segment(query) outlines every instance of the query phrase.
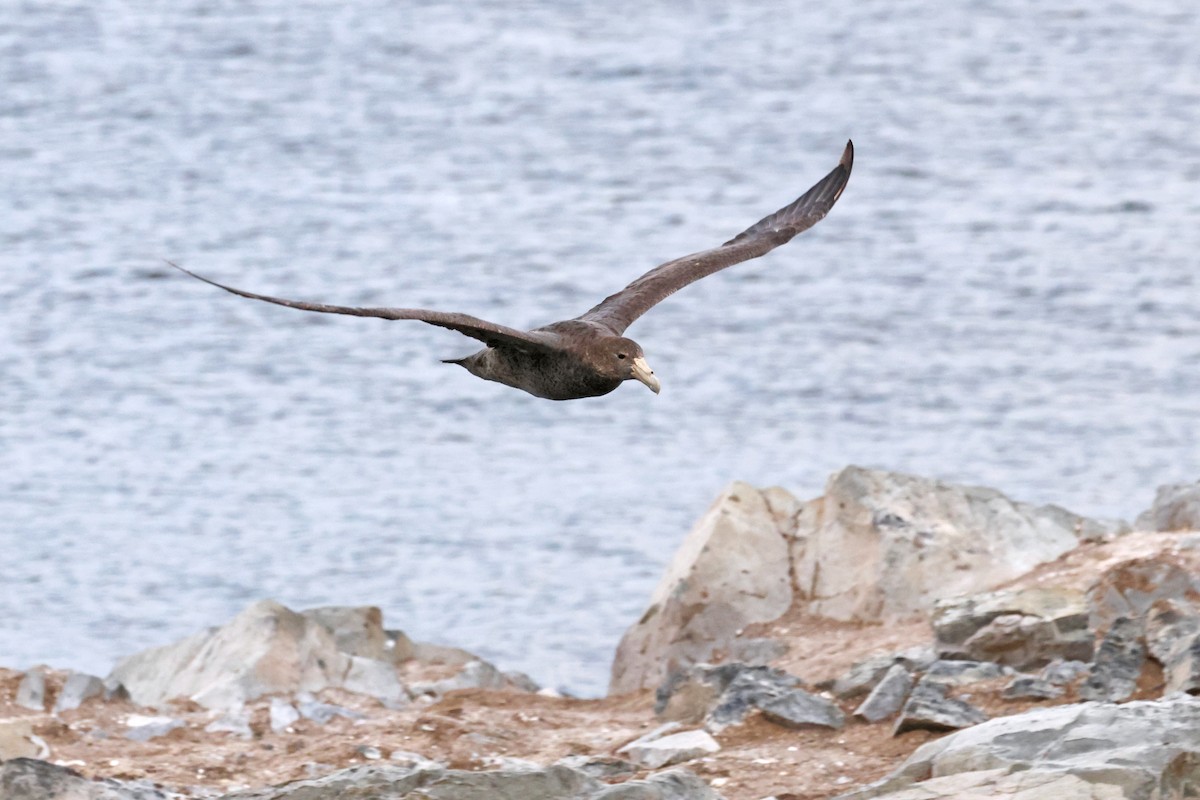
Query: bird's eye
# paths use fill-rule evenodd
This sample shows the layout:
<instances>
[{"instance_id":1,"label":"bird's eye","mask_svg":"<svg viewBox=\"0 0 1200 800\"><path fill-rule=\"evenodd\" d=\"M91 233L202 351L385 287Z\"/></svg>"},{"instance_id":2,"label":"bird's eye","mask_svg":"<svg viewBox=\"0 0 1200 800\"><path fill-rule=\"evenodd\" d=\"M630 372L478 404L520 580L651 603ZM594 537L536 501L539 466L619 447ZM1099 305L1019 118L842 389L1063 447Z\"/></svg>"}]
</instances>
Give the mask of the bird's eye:
<instances>
[{"instance_id":1,"label":"bird's eye","mask_svg":"<svg viewBox=\"0 0 1200 800\"><path fill-rule=\"evenodd\" d=\"M618 359L626 359L626 354L622 353L618 353L617 355Z\"/></svg>"}]
</instances>

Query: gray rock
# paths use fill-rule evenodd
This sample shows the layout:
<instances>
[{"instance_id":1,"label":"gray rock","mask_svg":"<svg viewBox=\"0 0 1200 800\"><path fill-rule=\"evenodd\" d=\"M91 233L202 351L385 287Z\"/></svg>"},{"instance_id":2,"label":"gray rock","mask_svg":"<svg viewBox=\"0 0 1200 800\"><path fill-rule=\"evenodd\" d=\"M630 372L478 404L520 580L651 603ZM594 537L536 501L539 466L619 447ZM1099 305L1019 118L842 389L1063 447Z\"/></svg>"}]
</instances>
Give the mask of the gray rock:
<instances>
[{"instance_id":1,"label":"gray rock","mask_svg":"<svg viewBox=\"0 0 1200 800\"><path fill-rule=\"evenodd\" d=\"M720 746L710 734L703 730L692 730L679 732L648 740L640 739L621 748L616 752L626 755L634 763L643 768L654 770L714 753L720 751Z\"/></svg>"},{"instance_id":2,"label":"gray rock","mask_svg":"<svg viewBox=\"0 0 1200 800\"><path fill-rule=\"evenodd\" d=\"M713 674L719 677L719 683L722 687L716 701L705 716L706 727L712 730L719 730L730 725L741 723L750 712L757 708L761 709L765 704L799 689L800 679L780 670L764 667L748 667L739 663L719 666Z\"/></svg>"},{"instance_id":3,"label":"gray rock","mask_svg":"<svg viewBox=\"0 0 1200 800\"><path fill-rule=\"evenodd\" d=\"M1054 699L1064 695L1064 689L1059 686L1037 677L1026 675L1018 675L1004 689L1002 695L1005 699Z\"/></svg>"},{"instance_id":4,"label":"gray rock","mask_svg":"<svg viewBox=\"0 0 1200 800\"><path fill-rule=\"evenodd\" d=\"M388 764L351 767L316 779L298 781L276 787L235 792L222 796L222 800L406 800L582 800L593 797L603 789L603 784L582 773L560 765L537 770L502 770L477 772L436 769L412 770Z\"/></svg>"},{"instance_id":5,"label":"gray rock","mask_svg":"<svg viewBox=\"0 0 1200 800\"><path fill-rule=\"evenodd\" d=\"M166 735L174 730L185 726L184 722L178 719L162 716L151 717L138 715L131 715L126 722L128 729L124 738L134 741L143 742Z\"/></svg>"},{"instance_id":6,"label":"gray rock","mask_svg":"<svg viewBox=\"0 0 1200 800\"><path fill-rule=\"evenodd\" d=\"M870 723L875 723L892 716L901 710L913 686L913 676L902 664L893 664L876 686L854 712L855 717Z\"/></svg>"},{"instance_id":7,"label":"gray rock","mask_svg":"<svg viewBox=\"0 0 1200 800\"><path fill-rule=\"evenodd\" d=\"M1065 686L1088 674L1091 668L1090 664L1079 661L1070 660L1068 661L1056 660L1042 669L1038 677L1042 680L1056 686Z\"/></svg>"},{"instance_id":8,"label":"gray rock","mask_svg":"<svg viewBox=\"0 0 1200 800\"><path fill-rule=\"evenodd\" d=\"M948 686L941 682L921 679L912 690L893 729L894 736L913 730L947 731L976 725L987 720L987 716L981 711L963 700L948 696Z\"/></svg>"},{"instance_id":9,"label":"gray rock","mask_svg":"<svg viewBox=\"0 0 1200 800\"><path fill-rule=\"evenodd\" d=\"M394 750L388 756L389 761L396 765L412 770L424 770L445 769L446 765L442 763L428 758L418 753L410 751Z\"/></svg>"},{"instance_id":10,"label":"gray rock","mask_svg":"<svg viewBox=\"0 0 1200 800\"><path fill-rule=\"evenodd\" d=\"M1078 689L1079 697L1088 700L1113 701L1125 700L1133 694L1146 659L1146 649L1141 639L1143 631L1139 621L1122 617L1113 622L1098 651L1089 676Z\"/></svg>"},{"instance_id":11,"label":"gray rock","mask_svg":"<svg viewBox=\"0 0 1200 800\"><path fill-rule=\"evenodd\" d=\"M1191 694L1200 694L1200 614L1191 603L1174 600L1160 600L1153 605L1147 617L1145 638L1149 652L1163 667L1165 680L1164 695L1176 692Z\"/></svg>"},{"instance_id":12,"label":"gray rock","mask_svg":"<svg viewBox=\"0 0 1200 800\"><path fill-rule=\"evenodd\" d=\"M831 689L838 699L851 699L868 694L883 678L892 667L898 664L904 667L910 672L924 672L938 659L932 647L913 647L893 654L874 656L857 663L845 674L833 682Z\"/></svg>"},{"instance_id":13,"label":"gray rock","mask_svg":"<svg viewBox=\"0 0 1200 800\"><path fill-rule=\"evenodd\" d=\"M56 699L54 711L59 712L78 708L83 702L94 697L102 696L105 692L105 686L103 680L95 676L71 671Z\"/></svg>"},{"instance_id":14,"label":"gray rock","mask_svg":"<svg viewBox=\"0 0 1200 800\"><path fill-rule=\"evenodd\" d=\"M188 698L208 708L234 708L264 694L322 690L326 688L347 688L347 678L352 686L378 686L386 666L371 670L369 660L340 651L334 634L324 621L292 611L273 601L261 601L249 607L225 626L204 631L169 646L151 649L120 661L107 680L124 684L135 703L157 707L172 699ZM394 698L398 678L380 693ZM366 644L350 636L353 648L367 648Z\"/></svg>"},{"instance_id":15,"label":"gray rock","mask_svg":"<svg viewBox=\"0 0 1200 800\"><path fill-rule=\"evenodd\" d=\"M841 727L844 723L844 715L832 702L799 689L800 679L783 671L767 667L733 663L716 666L698 665L672 674L656 694L656 710L662 718L695 723L703 719L708 730L719 731L730 725L741 723L750 712L758 708L767 720L787 727L800 728L812 726Z\"/></svg>"},{"instance_id":16,"label":"gray rock","mask_svg":"<svg viewBox=\"0 0 1200 800\"><path fill-rule=\"evenodd\" d=\"M18 686L15 699L17 705L27 709L43 712L46 707L46 699L45 676L43 668L35 667L25 672Z\"/></svg>"},{"instance_id":17,"label":"gray rock","mask_svg":"<svg viewBox=\"0 0 1200 800\"><path fill-rule=\"evenodd\" d=\"M582 772L596 779L607 780L626 778L636 773L637 767L629 761L613 756L572 755L562 758L556 763Z\"/></svg>"},{"instance_id":18,"label":"gray rock","mask_svg":"<svg viewBox=\"0 0 1200 800\"><path fill-rule=\"evenodd\" d=\"M1107 570L1088 590L1089 628L1098 636L1103 636L1118 618L1127 618L1141 623L1155 603L1162 600L1185 600L1200 595L1200 576L1168 554L1159 555L1125 561Z\"/></svg>"},{"instance_id":19,"label":"gray rock","mask_svg":"<svg viewBox=\"0 0 1200 800\"><path fill-rule=\"evenodd\" d=\"M367 695L376 698L389 708L397 709L407 705L409 696L397 673L395 665L390 662L351 655L349 668L342 678L340 688L350 692Z\"/></svg>"},{"instance_id":20,"label":"gray rock","mask_svg":"<svg viewBox=\"0 0 1200 800\"><path fill-rule=\"evenodd\" d=\"M253 732L250 726L250 713L246 708L231 710L219 716L207 725L204 730L210 733L229 733L244 739L248 740L253 738Z\"/></svg>"},{"instance_id":21,"label":"gray rock","mask_svg":"<svg viewBox=\"0 0 1200 800\"><path fill-rule=\"evenodd\" d=\"M1146 800L1193 796L1200 769L1200 702L1187 698L1115 705L1092 703L1059 706L998 718L924 744L885 780L841 796L841 800L884 798L888 800L936 800L967 797L1014 797L1023 800L1073 800L1077 798Z\"/></svg>"},{"instance_id":22,"label":"gray rock","mask_svg":"<svg viewBox=\"0 0 1200 800\"><path fill-rule=\"evenodd\" d=\"M609 693L614 695L659 686L668 676L668 664L682 669L713 660L717 650L728 650L746 624L775 620L791 606L793 598L789 549L796 526L794 511L799 505L795 498L782 490L760 490L738 481L727 488L688 534L651 597L648 609L622 638L614 658Z\"/></svg>"},{"instance_id":23,"label":"gray rock","mask_svg":"<svg viewBox=\"0 0 1200 800\"><path fill-rule=\"evenodd\" d=\"M773 723L793 729L803 729L812 727L841 728L845 722L843 712L832 702L819 696L810 694L800 689L791 689L775 697L759 701L758 706L764 718Z\"/></svg>"},{"instance_id":24,"label":"gray rock","mask_svg":"<svg viewBox=\"0 0 1200 800\"><path fill-rule=\"evenodd\" d=\"M995 663L964 660L938 660L927 668L924 678L927 682L935 682L947 685L965 685L987 680L993 680L1013 673L1012 669Z\"/></svg>"},{"instance_id":25,"label":"gray rock","mask_svg":"<svg viewBox=\"0 0 1200 800\"><path fill-rule=\"evenodd\" d=\"M1006 590L950 599L937 603L933 617L937 651L945 658L996 662L1020 669L1038 668L1056 659L1091 659L1094 639L1088 628L1088 609L1084 593L1068 588L1033 588L1017 590Z\"/></svg>"},{"instance_id":26,"label":"gray rock","mask_svg":"<svg viewBox=\"0 0 1200 800\"><path fill-rule=\"evenodd\" d=\"M994 588L1076 547L1082 539L1102 538L1118 531L1120 526L1084 518L1054 506L1037 506L1016 502L992 489L953 485L914 476L849 467L829 480L824 497L805 505L798 516L795 540L804 544L793 564L798 597L808 600L807 612L842 620L883 621L905 618L930 610L938 600Z\"/></svg>"},{"instance_id":27,"label":"gray rock","mask_svg":"<svg viewBox=\"0 0 1200 800\"><path fill-rule=\"evenodd\" d=\"M1166 485L1158 488L1152 507L1137 518L1135 526L1138 530L1167 531L1200 530L1200 482L1192 484Z\"/></svg>"},{"instance_id":28,"label":"gray rock","mask_svg":"<svg viewBox=\"0 0 1200 800\"><path fill-rule=\"evenodd\" d=\"M514 690L523 691L520 685L511 681L491 663L480 659L476 659L465 664L459 672L451 677L436 681L413 682L408 688L408 692L415 696L422 696L438 698L451 691L470 689Z\"/></svg>"},{"instance_id":29,"label":"gray rock","mask_svg":"<svg viewBox=\"0 0 1200 800\"><path fill-rule=\"evenodd\" d=\"M613 786L604 787L590 796L587 800L721 800L720 796L704 781L693 773L685 769L676 768L659 772L642 780L632 780Z\"/></svg>"},{"instance_id":30,"label":"gray rock","mask_svg":"<svg viewBox=\"0 0 1200 800\"><path fill-rule=\"evenodd\" d=\"M303 693L297 697L296 708L301 716L321 724L325 724L338 715L351 720L363 719L364 715L359 712L340 706L319 701L309 693Z\"/></svg>"},{"instance_id":31,"label":"gray rock","mask_svg":"<svg viewBox=\"0 0 1200 800\"><path fill-rule=\"evenodd\" d=\"M375 606L352 607L331 606L303 610L301 615L323 626L332 635L337 650L348 655L379 661L394 663L395 644L389 645L389 638L383 627L383 616L381 610Z\"/></svg>"},{"instance_id":32,"label":"gray rock","mask_svg":"<svg viewBox=\"0 0 1200 800\"><path fill-rule=\"evenodd\" d=\"M272 731L278 733L283 732L301 718L300 714L292 704L283 698L279 697L271 697L269 712L269 723Z\"/></svg>"},{"instance_id":33,"label":"gray rock","mask_svg":"<svg viewBox=\"0 0 1200 800\"><path fill-rule=\"evenodd\" d=\"M0 796L5 800L171 800L180 796L143 783L127 783L109 779L91 780L68 768L29 758L14 758L0 763Z\"/></svg>"}]
</instances>

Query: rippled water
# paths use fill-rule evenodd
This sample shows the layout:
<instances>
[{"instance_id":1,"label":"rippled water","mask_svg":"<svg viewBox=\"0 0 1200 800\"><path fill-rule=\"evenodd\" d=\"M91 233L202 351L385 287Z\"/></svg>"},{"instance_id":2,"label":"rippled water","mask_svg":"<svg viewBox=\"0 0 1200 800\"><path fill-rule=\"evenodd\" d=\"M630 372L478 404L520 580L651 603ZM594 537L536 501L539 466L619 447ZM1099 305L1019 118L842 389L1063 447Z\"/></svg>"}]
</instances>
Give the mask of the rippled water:
<instances>
[{"instance_id":1,"label":"rippled water","mask_svg":"<svg viewBox=\"0 0 1200 800\"><path fill-rule=\"evenodd\" d=\"M1092 515L1131 517L1148 505L1158 484L1200 478L1197 401L1200 390L1200 10L1179 2L1104 3L1057 11L1037 2L981 3L958 9L888 0L832 5L764 3L361 3L101 0L87 3L8 3L0 16L0 547L0 664L44 662L104 672L117 657L223 621L260 596L296 605L375 603L412 636L465 645L549 684L599 693L617 637L639 614L668 557L712 497L732 478L818 495L827 474L850 462L983 484ZM820 226L767 257L710 278L672 298L630 329L665 385L659 398L633 383L600 400L548 403L438 363L474 350L473 341L418 324L310 315L233 298L164 269L161 256L249 289L331 302L431 306L527 327L576 314L657 262L718 243L793 198L834 165L846 137L857 142L857 169L840 204Z\"/></svg>"}]
</instances>

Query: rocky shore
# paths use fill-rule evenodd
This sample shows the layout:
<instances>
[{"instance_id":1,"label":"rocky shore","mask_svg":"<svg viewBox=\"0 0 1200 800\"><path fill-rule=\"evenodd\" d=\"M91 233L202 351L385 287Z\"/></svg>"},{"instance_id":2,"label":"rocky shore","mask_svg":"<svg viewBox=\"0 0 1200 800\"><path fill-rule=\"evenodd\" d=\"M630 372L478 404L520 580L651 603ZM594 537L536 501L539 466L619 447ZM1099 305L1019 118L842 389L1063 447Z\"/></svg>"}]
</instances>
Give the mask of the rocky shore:
<instances>
[{"instance_id":1,"label":"rocky shore","mask_svg":"<svg viewBox=\"0 0 1200 800\"><path fill-rule=\"evenodd\" d=\"M617 646L608 698L567 698L459 649L412 641L372 607L293 610L265 599L225 624L127 658L104 678L39 667L23 672L0 669L0 800L153 800L178 797L307 800L342 798L680 799L1017 797L1027 799L1185 797L1200 794L1200 548L1200 483L1165 487L1134 523L1083 518L1060 508L1015 502L997 491L851 467L831 477L822 497L803 502L780 488L729 487L688 534L643 613Z\"/></svg>"}]
</instances>

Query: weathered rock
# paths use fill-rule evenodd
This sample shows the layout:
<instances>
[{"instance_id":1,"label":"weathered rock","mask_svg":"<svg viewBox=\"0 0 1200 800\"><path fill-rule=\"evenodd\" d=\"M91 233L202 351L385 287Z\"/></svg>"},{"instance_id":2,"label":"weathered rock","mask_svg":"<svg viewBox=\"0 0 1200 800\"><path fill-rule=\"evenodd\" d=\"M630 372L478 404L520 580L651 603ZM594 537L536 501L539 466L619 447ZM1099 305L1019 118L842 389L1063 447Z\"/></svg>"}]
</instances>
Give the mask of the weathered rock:
<instances>
[{"instance_id":1,"label":"weathered rock","mask_svg":"<svg viewBox=\"0 0 1200 800\"><path fill-rule=\"evenodd\" d=\"M1200 482L1192 484L1166 485L1158 488L1152 507L1137 518L1135 526L1138 530L1159 531L1175 531L1200 530Z\"/></svg>"},{"instance_id":2,"label":"weathered rock","mask_svg":"<svg viewBox=\"0 0 1200 800\"><path fill-rule=\"evenodd\" d=\"M980 797L1013 797L1022 800L1073 800L1077 798L1146 800L1192 796L1200 776L1200 702L1187 698L1117 705L1089 703L1044 708L989 721L920 746L894 773L880 782L841 796L840 800L864 800L869 797L896 800Z\"/></svg>"},{"instance_id":3,"label":"weathered rock","mask_svg":"<svg viewBox=\"0 0 1200 800\"><path fill-rule=\"evenodd\" d=\"M705 716L706 726L711 730L719 730L730 725L741 723L750 711L761 708L767 703L796 691L802 683L800 679L780 670L764 667L749 667L739 664L717 666L715 674L721 677L721 692Z\"/></svg>"},{"instance_id":4,"label":"weathered rock","mask_svg":"<svg viewBox=\"0 0 1200 800\"><path fill-rule=\"evenodd\" d=\"M710 734L702 729L678 732L649 740L640 739L619 749L617 753L626 755L630 761L646 769L657 769L690 760L720 751L720 746Z\"/></svg>"},{"instance_id":5,"label":"weathered rock","mask_svg":"<svg viewBox=\"0 0 1200 800\"><path fill-rule=\"evenodd\" d=\"M103 680L95 676L76 672L71 672L67 678L55 701L54 708L55 713L77 708L88 699L101 696L105 693L105 686Z\"/></svg>"},{"instance_id":6,"label":"weathered rock","mask_svg":"<svg viewBox=\"0 0 1200 800\"><path fill-rule=\"evenodd\" d=\"M716 650L727 647L745 625L777 619L791 605L793 597L789 561L789 543L794 534L794 518L779 509L794 507L795 499L781 490L762 492L742 482L729 486L687 536L651 598L649 608L620 641L611 671L610 694L617 694L658 686L667 676L668 664L678 669L710 660Z\"/></svg>"},{"instance_id":7,"label":"weathered rock","mask_svg":"<svg viewBox=\"0 0 1200 800\"><path fill-rule=\"evenodd\" d=\"M1165 678L1164 695L1174 692L1184 692L1190 694L1200 694L1200 615L1192 605L1172 600L1162 600L1154 604L1147 616L1145 637L1148 649L1153 657L1162 664Z\"/></svg>"},{"instance_id":8,"label":"weathered rock","mask_svg":"<svg viewBox=\"0 0 1200 800\"><path fill-rule=\"evenodd\" d=\"M840 728L844 723L844 715L832 702L797 688L803 684L797 677L773 668L733 663L716 666L698 665L673 674L656 692L656 711L661 718L693 724L703 720L707 729L714 732L742 722L751 711L758 709L768 721L788 727L799 728L813 726Z\"/></svg>"},{"instance_id":9,"label":"weathered rock","mask_svg":"<svg viewBox=\"0 0 1200 800\"><path fill-rule=\"evenodd\" d=\"M159 716L130 715L126 720L127 730L125 738L134 741L143 742L169 734L173 730L184 727L185 723L181 720L169 717Z\"/></svg>"},{"instance_id":10,"label":"weathered rock","mask_svg":"<svg viewBox=\"0 0 1200 800\"><path fill-rule=\"evenodd\" d=\"M604 785L581 772L562 766L553 766L539 770L504 770L473 772L456 770L428 769L412 770L392 765L381 764L348 768L316 779L299 781L275 787L236 792L223 796L222 800L401 800L407 798L425 800L581 800L595 796Z\"/></svg>"},{"instance_id":11,"label":"weathered rock","mask_svg":"<svg viewBox=\"0 0 1200 800\"><path fill-rule=\"evenodd\" d=\"M867 722L874 723L892 716L901 710L913 686L913 676L901 663L893 664L867 697L854 712L854 716Z\"/></svg>"},{"instance_id":12,"label":"weathered rock","mask_svg":"<svg viewBox=\"0 0 1200 800\"><path fill-rule=\"evenodd\" d=\"M0 797L4 800L165 800L179 795L169 795L153 786L127 783L109 779L90 780L73 770L31 758L14 758L0 763Z\"/></svg>"},{"instance_id":13,"label":"weathered rock","mask_svg":"<svg viewBox=\"0 0 1200 800\"><path fill-rule=\"evenodd\" d=\"M925 670L924 681L959 686L999 678L1012 673L1012 669L994 663L965 660L937 660Z\"/></svg>"},{"instance_id":14,"label":"weathered rock","mask_svg":"<svg viewBox=\"0 0 1200 800\"><path fill-rule=\"evenodd\" d=\"M325 724L338 715L350 720L362 719L364 715L359 712L340 706L319 701L311 693L302 693L296 697L296 708L300 715L321 724Z\"/></svg>"},{"instance_id":15,"label":"weathered rock","mask_svg":"<svg viewBox=\"0 0 1200 800\"><path fill-rule=\"evenodd\" d=\"M1054 506L1036 506L1015 502L992 489L951 485L913 476L848 467L830 479L825 496L804 506L794 538L805 545L794 566L799 597L808 599L808 611L837 619L874 621L907 618L931 608L937 600L974 592L999 585L1075 547L1082 537L1101 537L1121 526L1089 520Z\"/></svg>"},{"instance_id":16,"label":"weathered rock","mask_svg":"<svg viewBox=\"0 0 1200 800\"><path fill-rule=\"evenodd\" d=\"M377 699L390 708L396 709L407 705L409 696L397 673L394 665L390 662L352 655L349 659L349 666L342 678L340 688L350 692L368 695Z\"/></svg>"},{"instance_id":17,"label":"weathered rock","mask_svg":"<svg viewBox=\"0 0 1200 800\"><path fill-rule=\"evenodd\" d=\"M914 647L898 653L870 657L853 665L849 671L835 680L832 685L832 690L835 696L841 699L851 699L868 694L883 678L892 667L898 664L904 667L910 672L924 672L938 659L931 647Z\"/></svg>"},{"instance_id":18,"label":"weathered rock","mask_svg":"<svg viewBox=\"0 0 1200 800\"><path fill-rule=\"evenodd\" d=\"M661 771L642 780L632 780L613 786L603 787L587 800L721 800L720 796L703 780L686 769L677 768Z\"/></svg>"},{"instance_id":19,"label":"weathered rock","mask_svg":"<svg viewBox=\"0 0 1200 800\"><path fill-rule=\"evenodd\" d=\"M270 600L253 604L225 626L199 633L172 645L145 651L120 661L108 679L124 684L134 702L155 707L175 698L188 698L208 708L231 708L268 692L318 691L325 688L346 688L347 675L352 686L379 685L379 672L372 672L369 679L363 661L338 650L334 635L324 623L292 611ZM385 697L395 697L399 686L398 678L381 691Z\"/></svg>"},{"instance_id":20,"label":"weathered rock","mask_svg":"<svg viewBox=\"0 0 1200 800\"><path fill-rule=\"evenodd\" d=\"M28 719L9 719L0 721L0 762L8 759L43 757L42 748L35 740L32 721ZM3 797L2 791L0 797Z\"/></svg>"},{"instance_id":21,"label":"weathered rock","mask_svg":"<svg viewBox=\"0 0 1200 800\"><path fill-rule=\"evenodd\" d=\"M987 720L987 716L981 711L963 700L948 696L947 684L922 678L912 690L893 729L894 736L913 730L947 731L976 725Z\"/></svg>"},{"instance_id":22,"label":"weathered rock","mask_svg":"<svg viewBox=\"0 0 1200 800\"><path fill-rule=\"evenodd\" d=\"M1037 677L1026 675L1021 675L1014 678L1003 690L1002 696L1007 699L1053 699L1064 695L1064 689L1059 686Z\"/></svg>"},{"instance_id":23,"label":"weathered rock","mask_svg":"<svg viewBox=\"0 0 1200 800\"><path fill-rule=\"evenodd\" d=\"M323 626L333 637L337 650L348 655L386 662L394 662L395 648L394 640L389 648L389 638L383 627L383 616L380 608L372 606L354 607L331 606L308 609L301 612L303 616Z\"/></svg>"},{"instance_id":24,"label":"weathered rock","mask_svg":"<svg viewBox=\"0 0 1200 800\"><path fill-rule=\"evenodd\" d=\"M1165 599L1200 603L1200 575L1195 574L1184 561L1173 554L1162 553L1154 556L1125 561L1107 570L1087 592L1089 627L1097 636L1103 636L1117 618L1127 618L1141 623L1153 604Z\"/></svg>"},{"instance_id":25,"label":"weathered rock","mask_svg":"<svg viewBox=\"0 0 1200 800\"><path fill-rule=\"evenodd\" d=\"M228 710L214 719L205 727L205 731L211 733L228 733L247 740L253 738L253 732L250 725L251 716L248 710L244 708Z\"/></svg>"},{"instance_id":26,"label":"weathered rock","mask_svg":"<svg viewBox=\"0 0 1200 800\"><path fill-rule=\"evenodd\" d=\"M15 700L17 705L32 710L45 711L46 699L45 675L43 667L35 667L24 673L17 689Z\"/></svg>"},{"instance_id":27,"label":"weathered rock","mask_svg":"<svg viewBox=\"0 0 1200 800\"><path fill-rule=\"evenodd\" d=\"M301 718L300 714L292 704L282 697L273 697L270 702L269 711L269 724L272 731L278 733L283 732Z\"/></svg>"},{"instance_id":28,"label":"weathered rock","mask_svg":"<svg viewBox=\"0 0 1200 800\"><path fill-rule=\"evenodd\" d=\"M637 767L630 761L612 756L573 755L562 758L555 763L583 772L594 778L606 780L630 777L637 771Z\"/></svg>"},{"instance_id":29,"label":"weathered rock","mask_svg":"<svg viewBox=\"0 0 1200 800\"><path fill-rule=\"evenodd\" d=\"M1146 650L1141 638L1143 632L1141 622L1121 616L1113 622L1098 651L1089 676L1078 689L1079 697L1088 700L1117 701L1126 699L1133 694L1146 659Z\"/></svg>"},{"instance_id":30,"label":"weathered rock","mask_svg":"<svg viewBox=\"0 0 1200 800\"><path fill-rule=\"evenodd\" d=\"M764 718L771 722L788 728L801 729L812 727L841 728L844 724L844 714L834 703L822 697L797 689L792 689L777 696L759 702L758 706Z\"/></svg>"},{"instance_id":31,"label":"weathered rock","mask_svg":"<svg viewBox=\"0 0 1200 800\"><path fill-rule=\"evenodd\" d=\"M1088 674L1091 668L1090 664L1072 660L1067 661L1057 660L1043 668L1038 678L1056 686L1065 686Z\"/></svg>"},{"instance_id":32,"label":"weathered rock","mask_svg":"<svg viewBox=\"0 0 1200 800\"><path fill-rule=\"evenodd\" d=\"M1056 659L1090 660L1095 642L1088 628L1088 610L1084 594L1072 588L1031 588L1018 590L1006 590L943 600L936 604L933 619L937 651L945 658L991 661L1022 669L1038 668Z\"/></svg>"},{"instance_id":33,"label":"weathered rock","mask_svg":"<svg viewBox=\"0 0 1200 800\"><path fill-rule=\"evenodd\" d=\"M391 763L412 770L445 769L447 765L411 751L393 750L388 757Z\"/></svg>"}]
</instances>

